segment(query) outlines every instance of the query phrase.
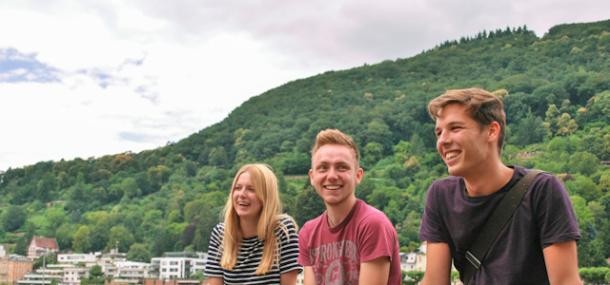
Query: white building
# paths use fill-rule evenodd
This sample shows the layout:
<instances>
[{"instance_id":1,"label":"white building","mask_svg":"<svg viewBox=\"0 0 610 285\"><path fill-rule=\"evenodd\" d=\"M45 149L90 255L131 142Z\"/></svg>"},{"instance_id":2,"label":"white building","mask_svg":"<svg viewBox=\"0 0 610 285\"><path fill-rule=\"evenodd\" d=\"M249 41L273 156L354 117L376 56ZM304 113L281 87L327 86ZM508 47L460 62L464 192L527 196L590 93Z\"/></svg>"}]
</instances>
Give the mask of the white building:
<instances>
[{"instance_id":1,"label":"white building","mask_svg":"<svg viewBox=\"0 0 610 285\"><path fill-rule=\"evenodd\" d=\"M98 253L66 253L62 254L57 254L57 259L58 263L65 264L82 264L89 267L95 264L99 255L101 255Z\"/></svg>"},{"instance_id":2,"label":"white building","mask_svg":"<svg viewBox=\"0 0 610 285\"><path fill-rule=\"evenodd\" d=\"M425 271L426 261L426 244L424 241L415 252L404 253L400 253L401 265L401 271Z\"/></svg>"},{"instance_id":3,"label":"white building","mask_svg":"<svg viewBox=\"0 0 610 285\"><path fill-rule=\"evenodd\" d=\"M0 245L0 258L4 258L6 256L6 252L3 245Z\"/></svg>"},{"instance_id":4,"label":"white building","mask_svg":"<svg viewBox=\"0 0 610 285\"><path fill-rule=\"evenodd\" d=\"M204 253L188 253L181 252L177 253L165 253L163 257L156 257L151 259L151 264L153 269L158 275L158 279L183 279L188 278L195 273L204 271L207 255Z\"/></svg>"},{"instance_id":5,"label":"white building","mask_svg":"<svg viewBox=\"0 0 610 285\"><path fill-rule=\"evenodd\" d=\"M98 259L97 264L100 265L105 276L114 277L117 272L116 263L119 262L127 261L127 253L120 253L117 249L113 249L108 253L104 254Z\"/></svg>"},{"instance_id":6,"label":"white building","mask_svg":"<svg viewBox=\"0 0 610 285\"><path fill-rule=\"evenodd\" d=\"M152 274L150 273L151 269L151 264L147 263L130 261L120 261L115 264L116 268L116 273L115 277L123 279L142 279L150 277Z\"/></svg>"},{"instance_id":7,"label":"white building","mask_svg":"<svg viewBox=\"0 0 610 285\"><path fill-rule=\"evenodd\" d=\"M81 279L86 278L90 269L90 268L86 267L82 267L73 265L68 266L64 267L63 272L62 285L79 285L81 281Z\"/></svg>"},{"instance_id":8,"label":"white building","mask_svg":"<svg viewBox=\"0 0 610 285\"><path fill-rule=\"evenodd\" d=\"M63 269L58 266L49 266L51 267L40 268L33 273L26 274L22 279L17 282L17 284L22 285L50 285L53 279L59 283L61 282L63 274Z\"/></svg>"}]
</instances>

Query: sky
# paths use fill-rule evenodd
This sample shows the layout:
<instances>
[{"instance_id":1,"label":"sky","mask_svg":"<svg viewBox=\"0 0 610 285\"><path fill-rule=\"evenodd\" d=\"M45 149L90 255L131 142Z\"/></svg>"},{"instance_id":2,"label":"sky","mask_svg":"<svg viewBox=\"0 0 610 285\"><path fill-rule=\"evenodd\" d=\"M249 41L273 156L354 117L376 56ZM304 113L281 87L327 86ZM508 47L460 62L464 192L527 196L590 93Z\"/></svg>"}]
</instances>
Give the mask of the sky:
<instances>
[{"instance_id":1,"label":"sky","mask_svg":"<svg viewBox=\"0 0 610 285\"><path fill-rule=\"evenodd\" d=\"M503 1L474 0L468 1L442 0L334 0L268 0L226 0L220 1L198 0L39 0L2 0L0 6L0 171L47 161L69 160L79 157L85 159L129 151L138 152L176 142L227 117L230 112L251 97L288 82L332 70L342 70L383 61L412 57L445 41L475 35L479 32L526 25L540 37L556 24L590 22L610 19L610 0L519 0Z\"/></svg>"}]
</instances>

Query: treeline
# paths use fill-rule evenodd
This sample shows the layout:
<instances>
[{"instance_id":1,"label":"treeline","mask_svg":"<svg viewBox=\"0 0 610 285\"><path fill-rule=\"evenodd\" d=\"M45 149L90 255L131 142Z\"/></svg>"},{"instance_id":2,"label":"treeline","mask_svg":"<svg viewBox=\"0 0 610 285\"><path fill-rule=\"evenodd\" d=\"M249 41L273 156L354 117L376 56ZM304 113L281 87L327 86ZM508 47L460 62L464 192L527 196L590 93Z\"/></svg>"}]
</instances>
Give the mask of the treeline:
<instances>
[{"instance_id":1,"label":"treeline","mask_svg":"<svg viewBox=\"0 0 610 285\"><path fill-rule=\"evenodd\" d=\"M436 152L432 121L426 111L427 101L447 89L477 86L491 90L504 97L508 118L508 134L503 158L510 163L547 170L560 176L569 190L580 224L583 237L579 244L580 266L605 266L610 253L610 169L610 74L610 20L593 23L556 26L540 39L525 27L481 33L474 38L444 43L417 56L339 71L332 71L287 83L250 99L237 108L224 120L176 143L150 151L109 155L103 157L54 162L42 162L22 168L11 169L0 175L0 243L10 244L12 252L23 253L32 234L56 237L62 250L82 252L105 250L117 246L132 259L145 261L166 251L187 250L206 250L210 229L219 219L235 169L244 163L258 161L272 165L279 178L285 210L301 224L324 209L305 176L309 167L309 150L315 134L323 128L338 128L354 136L360 147L366 175L356 194L385 212L396 226L403 250L415 249L418 244L417 235L427 188L433 180L446 175L446 169Z\"/></svg>"}]
</instances>

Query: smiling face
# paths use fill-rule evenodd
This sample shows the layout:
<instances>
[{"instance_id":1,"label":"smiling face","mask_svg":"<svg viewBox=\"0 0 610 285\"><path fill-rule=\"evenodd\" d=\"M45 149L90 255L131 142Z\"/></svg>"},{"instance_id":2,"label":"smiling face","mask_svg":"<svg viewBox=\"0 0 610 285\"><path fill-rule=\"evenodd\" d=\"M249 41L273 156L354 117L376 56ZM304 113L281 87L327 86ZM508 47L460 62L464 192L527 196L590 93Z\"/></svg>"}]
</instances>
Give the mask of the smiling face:
<instances>
[{"instance_id":1,"label":"smiling face","mask_svg":"<svg viewBox=\"0 0 610 285\"><path fill-rule=\"evenodd\" d=\"M245 171L239 175L232 191L233 206L240 219L246 219L255 221L259 218L262 208L262 202L257 196L255 187L249 172Z\"/></svg>"},{"instance_id":2,"label":"smiling face","mask_svg":"<svg viewBox=\"0 0 610 285\"><path fill-rule=\"evenodd\" d=\"M353 150L347 146L332 144L327 144L318 148L312 156L312 168L309 172L310 182L324 202L327 207L338 206L355 202L355 188L360 182L364 174L363 169L358 166L356 156Z\"/></svg>"},{"instance_id":3,"label":"smiling face","mask_svg":"<svg viewBox=\"0 0 610 285\"><path fill-rule=\"evenodd\" d=\"M449 104L438 111L436 118L435 132L437 137L437 150L447 166L449 175L467 177L483 173L486 168L497 156L497 147L495 147L499 131L499 123L493 122L487 126L482 126L470 116L465 106L458 104Z\"/></svg>"}]
</instances>

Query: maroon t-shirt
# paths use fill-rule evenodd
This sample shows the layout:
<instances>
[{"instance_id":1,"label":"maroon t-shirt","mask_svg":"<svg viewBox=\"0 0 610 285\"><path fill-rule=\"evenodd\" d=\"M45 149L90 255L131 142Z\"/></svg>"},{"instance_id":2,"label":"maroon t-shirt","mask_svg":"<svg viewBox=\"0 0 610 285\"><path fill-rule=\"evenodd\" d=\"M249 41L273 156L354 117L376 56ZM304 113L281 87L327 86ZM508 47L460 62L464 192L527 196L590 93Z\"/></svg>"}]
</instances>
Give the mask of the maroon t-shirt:
<instances>
[{"instance_id":1,"label":"maroon t-shirt","mask_svg":"<svg viewBox=\"0 0 610 285\"><path fill-rule=\"evenodd\" d=\"M305 223L299 233L299 255L298 262L304 266L311 266L314 272L316 284L329 285L341 284L348 285L357 285L359 280L360 264L369 261L386 256L390 258L390 274L388 284L401 284L401 273L399 251L399 245L395 229L385 214L359 199L348 216L342 223L333 228L328 225L326 212L316 218Z\"/></svg>"},{"instance_id":2,"label":"maroon t-shirt","mask_svg":"<svg viewBox=\"0 0 610 285\"><path fill-rule=\"evenodd\" d=\"M547 173L541 173L536 177L508 225L503 229L486 256L482 266L475 274L470 284L549 284L542 249L554 243L580 239L579 227L567 192L562 183L555 177ZM465 258L465 254L492 213L509 189L525 175L526 171L523 167L514 167L515 171L510 181L500 190L490 195L482 197L471 197L467 196L463 177L449 177L434 182L429 189L420 231L420 239L424 241L448 243L456 269L461 273L468 262Z\"/></svg>"}]
</instances>

